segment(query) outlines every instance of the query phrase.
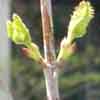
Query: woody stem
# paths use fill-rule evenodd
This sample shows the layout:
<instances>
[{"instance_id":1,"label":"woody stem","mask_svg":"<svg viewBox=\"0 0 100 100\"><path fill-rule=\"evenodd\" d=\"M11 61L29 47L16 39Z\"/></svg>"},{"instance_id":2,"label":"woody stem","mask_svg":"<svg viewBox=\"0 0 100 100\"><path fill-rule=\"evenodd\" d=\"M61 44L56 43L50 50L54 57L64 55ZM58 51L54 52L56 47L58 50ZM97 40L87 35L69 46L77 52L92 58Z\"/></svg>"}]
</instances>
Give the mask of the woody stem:
<instances>
[{"instance_id":1,"label":"woody stem","mask_svg":"<svg viewBox=\"0 0 100 100\"><path fill-rule=\"evenodd\" d=\"M43 34L44 50L44 54L47 67L48 68L44 69L44 73L46 85L47 95L48 100L59 100L59 96L58 81L58 71L57 67L56 69L54 69L56 65L55 64L55 54L54 39L54 35L53 26L52 15L52 11L51 0L40 0L41 12L42 26Z\"/></svg>"}]
</instances>

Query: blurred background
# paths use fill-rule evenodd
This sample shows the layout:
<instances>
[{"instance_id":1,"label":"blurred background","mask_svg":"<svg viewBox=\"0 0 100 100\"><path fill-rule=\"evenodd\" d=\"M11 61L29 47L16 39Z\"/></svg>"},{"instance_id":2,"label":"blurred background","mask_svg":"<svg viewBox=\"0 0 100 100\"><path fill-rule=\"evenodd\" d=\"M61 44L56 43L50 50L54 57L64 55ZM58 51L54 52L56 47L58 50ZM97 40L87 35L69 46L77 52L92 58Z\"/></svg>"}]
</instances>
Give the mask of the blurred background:
<instances>
[{"instance_id":1,"label":"blurred background","mask_svg":"<svg viewBox=\"0 0 100 100\"><path fill-rule=\"evenodd\" d=\"M76 39L77 44L78 48L78 52L70 59L68 65L65 65L61 72L59 76L59 85L60 95L62 100L99 100L100 98L100 74L99 76L100 68L100 1L98 0L89 0L92 4L94 6L95 12L95 16L94 18L89 25L87 30L87 35L80 39ZM14 100L42 100L46 100L46 94L45 83L43 73L41 67L33 61L24 56L21 50L22 46L21 47L17 45L16 45L10 41L11 43L11 55L10 67L11 69L11 92ZM42 33L41 18L40 9L40 5L39 0L12 0L9 9L10 7L10 11L9 17L11 17L13 13L17 13L23 20L24 22L30 30L30 31L33 41L39 45L42 55L43 53L43 48ZM52 0L53 11L53 15L55 38L56 54L58 54L61 39L66 35L67 35L67 27L69 23L70 17L74 8L81 0ZM3 2L3 0L0 1Z\"/></svg>"}]
</instances>

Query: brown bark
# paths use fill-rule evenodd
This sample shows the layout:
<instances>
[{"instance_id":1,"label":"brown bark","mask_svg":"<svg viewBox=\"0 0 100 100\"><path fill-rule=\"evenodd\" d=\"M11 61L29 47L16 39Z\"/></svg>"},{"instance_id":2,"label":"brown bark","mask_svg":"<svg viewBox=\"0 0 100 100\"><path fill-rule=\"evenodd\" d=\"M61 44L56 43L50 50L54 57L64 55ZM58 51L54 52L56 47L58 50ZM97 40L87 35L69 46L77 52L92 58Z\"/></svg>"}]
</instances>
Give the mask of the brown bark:
<instances>
[{"instance_id":1,"label":"brown bark","mask_svg":"<svg viewBox=\"0 0 100 100\"><path fill-rule=\"evenodd\" d=\"M59 100L59 96L58 81L58 70L55 63L55 54L54 41L54 37L53 33L54 35L53 28L52 13L51 0L40 0L41 2L40 1L41 8L41 12L42 24L43 34L44 50L44 54L47 68L44 68L44 73L46 85L47 95L48 100Z\"/></svg>"},{"instance_id":2,"label":"brown bark","mask_svg":"<svg viewBox=\"0 0 100 100\"><path fill-rule=\"evenodd\" d=\"M41 11L42 23L43 35L44 49L45 55L45 59L46 59L48 63L53 63L55 59L55 52L54 43L54 39L53 32L54 34L53 29L52 15L51 8L51 0L41 0Z\"/></svg>"}]
</instances>

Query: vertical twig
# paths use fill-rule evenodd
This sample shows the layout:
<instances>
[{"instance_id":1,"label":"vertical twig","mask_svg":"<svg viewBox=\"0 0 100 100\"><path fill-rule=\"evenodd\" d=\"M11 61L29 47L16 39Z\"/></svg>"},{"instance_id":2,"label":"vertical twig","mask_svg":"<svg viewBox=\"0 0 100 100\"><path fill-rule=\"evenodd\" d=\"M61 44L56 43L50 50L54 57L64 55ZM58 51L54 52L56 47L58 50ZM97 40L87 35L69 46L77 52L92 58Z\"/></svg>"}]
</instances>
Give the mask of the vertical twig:
<instances>
[{"instance_id":1,"label":"vertical twig","mask_svg":"<svg viewBox=\"0 0 100 100\"><path fill-rule=\"evenodd\" d=\"M40 0L41 12L42 24L43 34L44 50L45 62L46 60L47 67L48 68L44 69L44 74L46 83L47 95L48 100L59 100L59 92L57 78L58 74L57 76L58 72L56 68L55 70L54 67L56 67L55 62L54 64L55 60L55 52L54 43L53 26L52 15L52 11L51 0Z\"/></svg>"},{"instance_id":2,"label":"vertical twig","mask_svg":"<svg viewBox=\"0 0 100 100\"><path fill-rule=\"evenodd\" d=\"M51 0L41 0L41 11L42 21L43 35L44 46L45 58L47 61L47 62L52 63L55 59L55 54L54 41L53 32L54 34L53 29L52 15L51 8Z\"/></svg>"}]
</instances>

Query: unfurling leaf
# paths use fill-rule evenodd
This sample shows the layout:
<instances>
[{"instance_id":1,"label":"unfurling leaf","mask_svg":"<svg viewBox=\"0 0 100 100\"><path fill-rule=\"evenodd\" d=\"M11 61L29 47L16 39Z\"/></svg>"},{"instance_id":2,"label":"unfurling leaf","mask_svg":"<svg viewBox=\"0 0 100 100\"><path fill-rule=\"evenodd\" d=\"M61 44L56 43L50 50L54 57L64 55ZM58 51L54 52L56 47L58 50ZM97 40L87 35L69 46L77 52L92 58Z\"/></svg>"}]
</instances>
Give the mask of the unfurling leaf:
<instances>
[{"instance_id":1,"label":"unfurling leaf","mask_svg":"<svg viewBox=\"0 0 100 100\"><path fill-rule=\"evenodd\" d=\"M21 19L17 14L13 14L13 18L12 21L7 21L7 30L8 36L11 40L12 39L13 42L17 44L22 44L26 45L30 43L31 41L31 39L30 34L28 29L25 25Z\"/></svg>"},{"instance_id":2,"label":"unfurling leaf","mask_svg":"<svg viewBox=\"0 0 100 100\"><path fill-rule=\"evenodd\" d=\"M13 28L12 23L9 19L7 22L7 29L8 37L11 38L12 38Z\"/></svg>"},{"instance_id":3,"label":"unfurling leaf","mask_svg":"<svg viewBox=\"0 0 100 100\"><path fill-rule=\"evenodd\" d=\"M87 27L92 18L93 18L94 10L90 3L91 2L85 1L84 1L80 2L80 4L75 8L75 12L74 10L72 17L71 15L71 19L69 23L68 30L67 42L70 43L76 38L79 38L85 35L86 33Z\"/></svg>"},{"instance_id":4,"label":"unfurling leaf","mask_svg":"<svg viewBox=\"0 0 100 100\"><path fill-rule=\"evenodd\" d=\"M34 43L32 43L32 40L28 29L25 25L21 19L17 14L13 14L13 16L12 21L7 21L7 29L8 37L15 43L21 45L19 44L24 45L28 48L24 48L23 50L25 54L26 52L26 55L32 59L37 60L35 61L39 61L41 58L42 57L39 50L37 45Z\"/></svg>"}]
</instances>

